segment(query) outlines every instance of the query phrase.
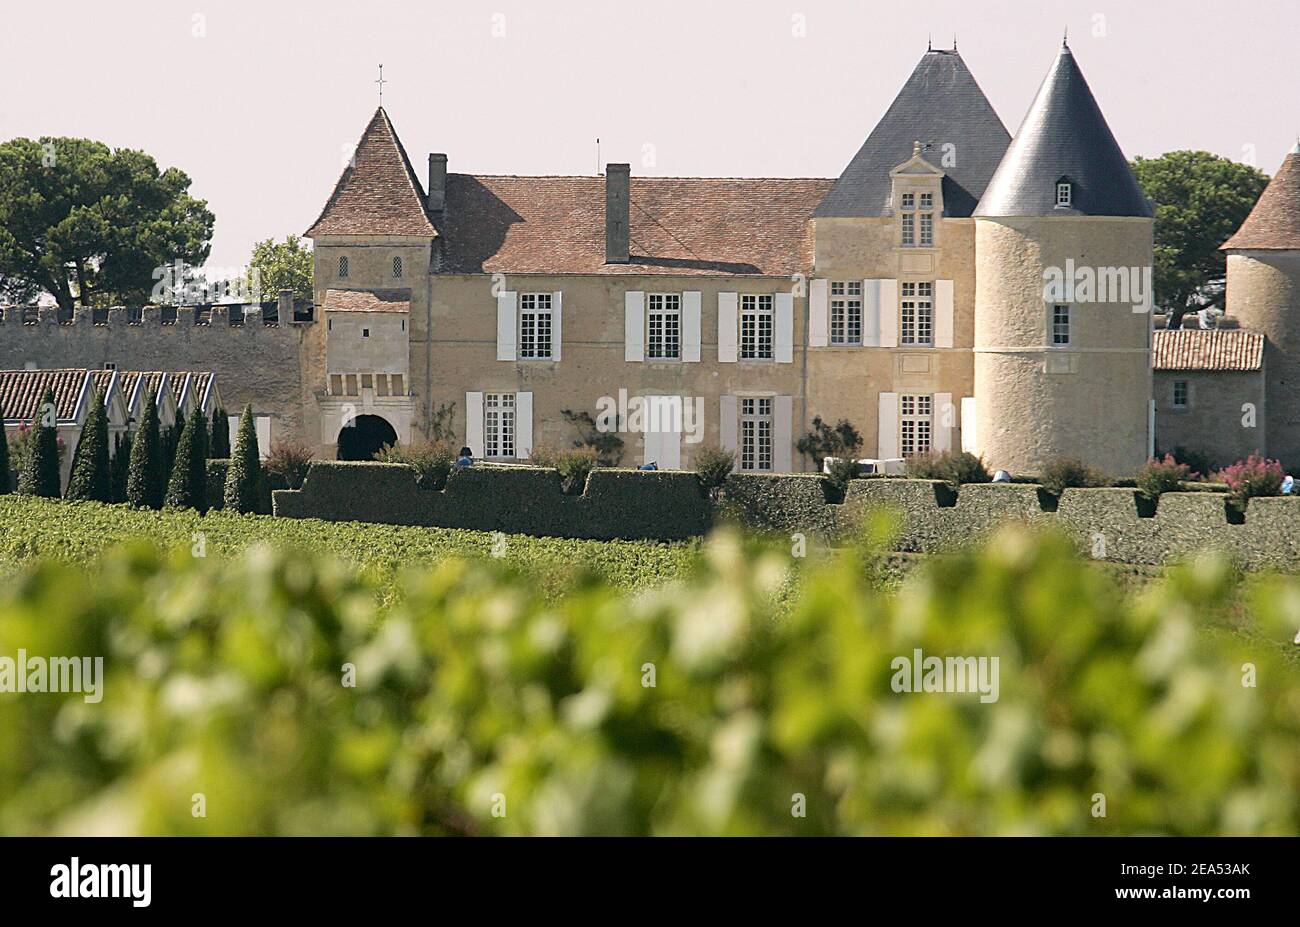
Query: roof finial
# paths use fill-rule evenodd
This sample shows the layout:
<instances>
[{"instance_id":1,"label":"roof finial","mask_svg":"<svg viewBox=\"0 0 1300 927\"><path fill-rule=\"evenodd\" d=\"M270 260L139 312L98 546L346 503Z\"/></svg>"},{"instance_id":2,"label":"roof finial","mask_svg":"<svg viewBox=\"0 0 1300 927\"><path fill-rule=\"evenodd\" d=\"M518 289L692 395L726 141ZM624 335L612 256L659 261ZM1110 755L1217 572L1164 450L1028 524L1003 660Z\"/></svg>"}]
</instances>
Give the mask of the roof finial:
<instances>
[{"instance_id":1,"label":"roof finial","mask_svg":"<svg viewBox=\"0 0 1300 927\"><path fill-rule=\"evenodd\" d=\"M914 142L913 157L916 157L920 156L921 150L921 144L919 140L915 140Z\"/></svg>"},{"instance_id":2,"label":"roof finial","mask_svg":"<svg viewBox=\"0 0 1300 927\"><path fill-rule=\"evenodd\" d=\"M382 100L383 86L386 82L382 76L383 65L379 63L379 79L374 82L378 85L379 95L379 104L382 108Z\"/></svg>"},{"instance_id":3,"label":"roof finial","mask_svg":"<svg viewBox=\"0 0 1300 927\"><path fill-rule=\"evenodd\" d=\"M957 38L954 32L953 37L953 44L952 49L955 53L957 50Z\"/></svg>"},{"instance_id":4,"label":"roof finial","mask_svg":"<svg viewBox=\"0 0 1300 927\"><path fill-rule=\"evenodd\" d=\"M932 35L928 34L927 39L927 52L932 51Z\"/></svg>"},{"instance_id":5,"label":"roof finial","mask_svg":"<svg viewBox=\"0 0 1300 927\"><path fill-rule=\"evenodd\" d=\"M1068 24L1064 29L1062 47L1064 48L1068 48Z\"/></svg>"}]
</instances>

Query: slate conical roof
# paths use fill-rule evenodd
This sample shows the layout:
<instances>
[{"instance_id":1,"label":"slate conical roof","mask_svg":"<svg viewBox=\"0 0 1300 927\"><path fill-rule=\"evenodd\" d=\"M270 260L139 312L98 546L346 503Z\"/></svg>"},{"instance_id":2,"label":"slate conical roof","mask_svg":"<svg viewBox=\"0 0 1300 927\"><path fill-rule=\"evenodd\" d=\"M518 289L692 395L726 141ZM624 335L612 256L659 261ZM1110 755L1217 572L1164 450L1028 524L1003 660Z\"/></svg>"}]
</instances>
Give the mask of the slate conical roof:
<instances>
[{"instance_id":1,"label":"slate conical roof","mask_svg":"<svg viewBox=\"0 0 1300 927\"><path fill-rule=\"evenodd\" d=\"M1152 217L1152 208L1137 182L1069 48L1064 44L975 211L975 216L995 217L1076 215ZM1064 179L1072 184L1072 207L1056 207L1056 184Z\"/></svg>"},{"instance_id":2,"label":"slate conical roof","mask_svg":"<svg viewBox=\"0 0 1300 927\"><path fill-rule=\"evenodd\" d=\"M350 163L344 170L320 216L306 234L307 238L322 235L405 235L434 237L437 233L425 210L425 196L398 136L385 110L381 106L376 111L357 145Z\"/></svg>"},{"instance_id":3,"label":"slate conical roof","mask_svg":"<svg viewBox=\"0 0 1300 927\"><path fill-rule=\"evenodd\" d=\"M1287 156L1240 228L1221 248L1225 249L1300 250L1300 143Z\"/></svg>"},{"instance_id":4,"label":"slate conical roof","mask_svg":"<svg viewBox=\"0 0 1300 927\"><path fill-rule=\"evenodd\" d=\"M816 210L814 217L858 217L887 215L891 188L890 170L912 157L915 140L922 143L922 157L945 172L943 183L944 215L952 217L970 217L1009 142L1011 137L956 50L928 50L887 111ZM951 145L952 158L945 159L945 145Z\"/></svg>"}]
</instances>

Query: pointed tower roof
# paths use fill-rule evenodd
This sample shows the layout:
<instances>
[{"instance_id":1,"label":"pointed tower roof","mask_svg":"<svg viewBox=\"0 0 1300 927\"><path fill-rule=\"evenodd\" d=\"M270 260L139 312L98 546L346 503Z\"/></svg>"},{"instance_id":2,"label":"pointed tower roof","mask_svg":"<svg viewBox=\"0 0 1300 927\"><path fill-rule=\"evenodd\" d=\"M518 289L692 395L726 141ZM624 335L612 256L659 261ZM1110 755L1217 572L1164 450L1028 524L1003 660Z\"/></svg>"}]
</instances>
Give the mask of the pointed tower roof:
<instances>
[{"instance_id":1,"label":"pointed tower roof","mask_svg":"<svg viewBox=\"0 0 1300 927\"><path fill-rule=\"evenodd\" d=\"M1287 156L1238 231L1222 245L1222 250L1300 250L1300 143Z\"/></svg>"},{"instance_id":2,"label":"pointed tower roof","mask_svg":"<svg viewBox=\"0 0 1300 927\"><path fill-rule=\"evenodd\" d=\"M962 59L954 49L927 51L889 108L814 213L814 217L858 217L887 215L891 190L890 171L913 156L915 140L922 141L922 155L945 172L942 191L946 216L970 216L1010 141L1009 134ZM944 157L949 150L956 160Z\"/></svg>"},{"instance_id":3,"label":"pointed tower roof","mask_svg":"<svg viewBox=\"0 0 1300 927\"><path fill-rule=\"evenodd\" d=\"M381 106L376 111L357 145L351 162L344 170L318 219L305 234L308 238L323 235L402 235L435 237L437 233L425 209L425 195L386 111Z\"/></svg>"},{"instance_id":4,"label":"pointed tower roof","mask_svg":"<svg viewBox=\"0 0 1300 927\"><path fill-rule=\"evenodd\" d=\"M1002 160L974 214L989 217L1078 215L1152 217L1153 211L1128 164L1068 46L1063 44L1015 137ZM1072 207L1056 207L1056 182L1065 180L1072 184Z\"/></svg>"}]
</instances>

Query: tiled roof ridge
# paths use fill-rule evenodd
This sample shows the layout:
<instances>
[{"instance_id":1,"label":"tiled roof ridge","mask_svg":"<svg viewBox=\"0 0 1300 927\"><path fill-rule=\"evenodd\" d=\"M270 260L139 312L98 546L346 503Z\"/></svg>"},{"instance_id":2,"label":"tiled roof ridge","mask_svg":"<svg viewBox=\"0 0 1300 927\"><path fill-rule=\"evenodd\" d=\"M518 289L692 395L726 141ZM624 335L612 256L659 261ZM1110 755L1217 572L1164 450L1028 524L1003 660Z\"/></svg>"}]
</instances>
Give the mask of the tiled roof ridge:
<instances>
[{"instance_id":1,"label":"tiled roof ridge","mask_svg":"<svg viewBox=\"0 0 1300 927\"><path fill-rule=\"evenodd\" d=\"M1153 332L1152 367L1158 370L1197 370L1239 372L1258 370L1262 365L1265 337L1262 333L1244 329L1158 329Z\"/></svg>"}]
</instances>

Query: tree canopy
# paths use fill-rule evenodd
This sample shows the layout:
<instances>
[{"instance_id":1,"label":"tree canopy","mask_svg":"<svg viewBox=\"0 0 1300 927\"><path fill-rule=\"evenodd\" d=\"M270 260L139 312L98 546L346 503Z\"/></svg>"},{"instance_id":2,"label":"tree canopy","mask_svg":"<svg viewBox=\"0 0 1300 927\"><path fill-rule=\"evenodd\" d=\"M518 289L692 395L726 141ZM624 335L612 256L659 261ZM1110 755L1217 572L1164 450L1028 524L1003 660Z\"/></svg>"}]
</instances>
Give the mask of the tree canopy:
<instances>
[{"instance_id":1,"label":"tree canopy","mask_svg":"<svg viewBox=\"0 0 1300 927\"><path fill-rule=\"evenodd\" d=\"M311 299L313 292L314 271L312 247L297 236L289 235L282 244L270 239L255 244L249 266L251 287L254 282L251 276L255 270L258 275L257 283L265 298L276 295L280 289L292 289L296 297Z\"/></svg>"},{"instance_id":2,"label":"tree canopy","mask_svg":"<svg viewBox=\"0 0 1300 927\"><path fill-rule=\"evenodd\" d=\"M1155 159L1135 158L1131 165L1142 188L1155 205L1154 256L1154 287L1156 304L1167 313L1167 328L1178 328L1185 313L1223 305L1226 256L1218 248L1240 227L1268 182L1268 176L1257 169L1205 151L1170 151Z\"/></svg>"},{"instance_id":3,"label":"tree canopy","mask_svg":"<svg viewBox=\"0 0 1300 927\"><path fill-rule=\"evenodd\" d=\"M189 196L190 178L176 167L160 170L153 157L141 151L111 148L94 140L70 138L16 139L0 145L0 296L23 302L48 293L66 312L80 306L146 302L155 285L155 268L181 261L195 266L207 259L215 219L204 202Z\"/></svg>"}]
</instances>

